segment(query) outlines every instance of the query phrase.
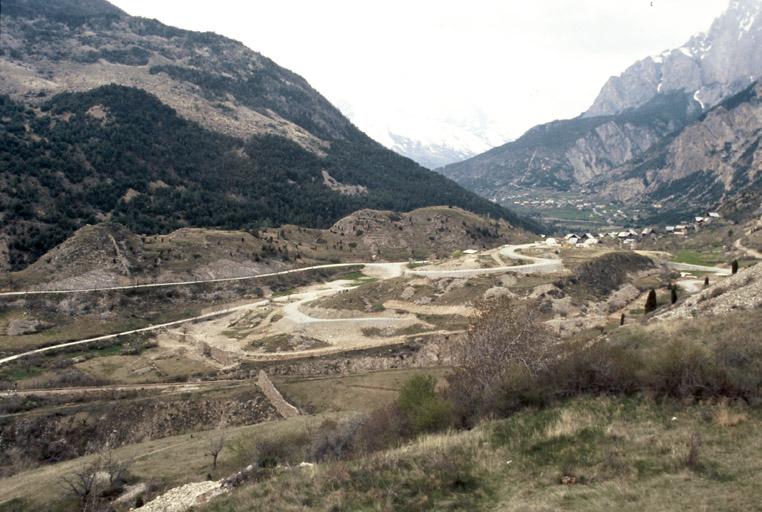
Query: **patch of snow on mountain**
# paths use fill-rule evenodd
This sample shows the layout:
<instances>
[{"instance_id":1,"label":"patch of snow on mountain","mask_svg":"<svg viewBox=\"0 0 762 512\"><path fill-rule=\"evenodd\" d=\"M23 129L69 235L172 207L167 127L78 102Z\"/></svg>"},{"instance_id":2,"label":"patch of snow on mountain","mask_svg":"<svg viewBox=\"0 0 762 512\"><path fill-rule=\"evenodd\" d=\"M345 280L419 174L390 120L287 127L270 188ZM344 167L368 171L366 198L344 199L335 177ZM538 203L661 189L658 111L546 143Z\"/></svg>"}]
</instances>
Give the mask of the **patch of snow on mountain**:
<instances>
[{"instance_id":1,"label":"patch of snow on mountain","mask_svg":"<svg viewBox=\"0 0 762 512\"><path fill-rule=\"evenodd\" d=\"M697 102L698 102L701 107L702 110L704 110L705 106L704 104L699 97L700 91L701 90L697 90L694 92L693 99Z\"/></svg>"}]
</instances>

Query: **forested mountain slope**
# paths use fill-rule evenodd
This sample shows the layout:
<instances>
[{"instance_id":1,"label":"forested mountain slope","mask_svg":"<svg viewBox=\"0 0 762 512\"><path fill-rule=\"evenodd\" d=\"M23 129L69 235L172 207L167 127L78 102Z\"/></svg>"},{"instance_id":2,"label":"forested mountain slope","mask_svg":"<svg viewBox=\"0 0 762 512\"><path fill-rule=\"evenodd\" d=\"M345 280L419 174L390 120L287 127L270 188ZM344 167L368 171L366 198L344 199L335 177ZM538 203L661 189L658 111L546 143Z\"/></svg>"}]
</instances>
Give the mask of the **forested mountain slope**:
<instances>
[{"instance_id":1,"label":"forested mountain slope","mask_svg":"<svg viewBox=\"0 0 762 512\"><path fill-rule=\"evenodd\" d=\"M0 243L8 247L0 267L22 268L84 224L113 219L137 232L154 233L190 226L236 229L292 223L325 228L348 213L363 208L406 210L429 205L453 205L530 227L535 225L386 149L358 130L304 79L234 41L215 34L185 31L128 15L102 0L43 1L39 0L4 0L0 54L0 199Z\"/></svg>"}]
</instances>

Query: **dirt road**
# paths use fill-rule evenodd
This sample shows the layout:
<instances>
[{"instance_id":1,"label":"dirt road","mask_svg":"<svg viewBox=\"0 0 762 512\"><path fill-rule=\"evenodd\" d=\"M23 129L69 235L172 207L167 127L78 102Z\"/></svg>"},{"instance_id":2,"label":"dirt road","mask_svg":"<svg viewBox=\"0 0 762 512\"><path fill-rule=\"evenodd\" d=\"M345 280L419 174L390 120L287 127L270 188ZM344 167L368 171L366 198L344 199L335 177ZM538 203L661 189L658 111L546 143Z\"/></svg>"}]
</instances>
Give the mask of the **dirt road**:
<instances>
[{"instance_id":1,"label":"dirt road","mask_svg":"<svg viewBox=\"0 0 762 512\"><path fill-rule=\"evenodd\" d=\"M273 277L314 270L351 267L356 266L378 266L382 268L393 268L394 265L403 265L406 263L386 263L380 264L370 263L338 263L313 266L268 273L240 277L222 278L168 282L163 282L131 285L108 287L55 290L32 290L5 292L0 292L0 297L9 297L29 295L44 295L71 294L104 291L127 290L137 289L194 285L199 284L232 282L266 278Z\"/></svg>"},{"instance_id":2,"label":"dirt road","mask_svg":"<svg viewBox=\"0 0 762 512\"><path fill-rule=\"evenodd\" d=\"M153 325L137 329L106 335L62 343L32 350L10 356L0 359L0 365L2 365L21 358L54 350L91 343L93 342L114 339L124 336L152 331L196 321L208 319L223 315L240 310L266 304L269 302L265 301L228 308L197 316L160 324Z\"/></svg>"},{"instance_id":3,"label":"dirt road","mask_svg":"<svg viewBox=\"0 0 762 512\"><path fill-rule=\"evenodd\" d=\"M70 387L64 388L45 388L21 389L14 391L0 391L0 397L17 396L27 396L42 397L75 394L116 392L121 391L156 391L174 393L184 393L197 391L211 387L228 387L255 383L249 379L226 379L222 380L203 381L182 383L152 383L126 384Z\"/></svg>"},{"instance_id":4,"label":"dirt road","mask_svg":"<svg viewBox=\"0 0 762 512\"><path fill-rule=\"evenodd\" d=\"M734 247L739 250L743 252L748 256L754 258L762 260L762 252L747 247L742 244L741 239L737 239L734 243Z\"/></svg>"},{"instance_id":5,"label":"dirt road","mask_svg":"<svg viewBox=\"0 0 762 512\"><path fill-rule=\"evenodd\" d=\"M732 269L720 267L706 266L683 263L671 262L666 262L667 266L673 270L691 272L702 272L713 273L719 275L730 275Z\"/></svg>"},{"instance_id":6,"label":"dirt road","mask_svg":"<svg viewBox=\"0 0 762 512\"><path fill-rule=\"evenodd\" d=\"M501 248L499 252L500 257L504 257L508 259L530 260L532 263L520 265L492 267L488 268L466 269L432 270L406 270L405 274L422 277L443 278L451 277L455 278L460 277L472 277L481 275L505 273L517 273L521 274L540 273L549 273L558 272L563 270L563 262L559 259L554 259L535 257L517 253L521 250L545 246L535 243L530 244L516 245L506 245Z\"/></svg>"}]
</instances>

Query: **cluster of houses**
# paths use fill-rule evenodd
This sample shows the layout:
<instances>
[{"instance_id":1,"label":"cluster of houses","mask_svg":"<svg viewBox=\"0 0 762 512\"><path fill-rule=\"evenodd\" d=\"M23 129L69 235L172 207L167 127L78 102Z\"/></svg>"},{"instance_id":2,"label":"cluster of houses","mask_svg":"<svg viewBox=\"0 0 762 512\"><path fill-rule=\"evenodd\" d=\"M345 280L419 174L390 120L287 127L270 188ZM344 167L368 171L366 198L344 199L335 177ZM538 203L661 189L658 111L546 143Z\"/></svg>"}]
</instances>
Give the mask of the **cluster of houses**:
<instances>
[{"instance_id":1,"label":"cluster of houses","mask_svg":"<svg viewBox=\"0 0 762 512\"><path fill-rule=\"evenodd\" d=\"M675 225L669 225L665 227L665 231L672 234L686 236L691 229L698 230L703 226L712 223L714 220L722 218L720 214L716 212L710 212L705 216L697 216L694 218L694 222L685 222Z\"/></svg>"},{"instance_id":2,"label":"cluster of houses","mask_svg":"<svg viewBox=\"0 0 762 512\"><path fill-rule=\"evenodd\" d=\"M560 242L555 238L549 237L545 239L545 244L551 246L556 246L562 244L574 246L590 247L607 240L617 241L623 244L633 244L648 237L652 238L656 237L659 232L656 227L647 227L639 230L631 229L597 234L587 233L580 234L574 233L567 233ZM698 230L703 226L711 223L715 220L721 218L721 214L714 212L710 212L705 216L695 217L694 222L689 223L687 222L663 228L665 233L680 236L686 236L690 230Z\"/></svg>"}]
</instances>

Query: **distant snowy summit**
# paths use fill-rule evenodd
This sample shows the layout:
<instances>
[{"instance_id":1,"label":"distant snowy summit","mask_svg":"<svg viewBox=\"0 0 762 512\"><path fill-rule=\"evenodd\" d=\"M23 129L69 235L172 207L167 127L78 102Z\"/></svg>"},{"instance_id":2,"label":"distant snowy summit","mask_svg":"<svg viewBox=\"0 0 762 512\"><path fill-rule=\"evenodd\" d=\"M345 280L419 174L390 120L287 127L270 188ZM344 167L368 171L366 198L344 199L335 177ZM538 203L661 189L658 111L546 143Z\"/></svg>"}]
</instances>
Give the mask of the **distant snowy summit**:
<instances>
[{"instance_id":1,"label":"distant snowy summit","mask_svg":"<svg viewBox=\"0 0 762 512\"><path fill-rule=\"evenodd\" d=\"M510 140L507 130L497 126L482 112L472 111L456 119L448 118L439 118L423 119L418 116L413 117L402 114L394 116L394 125L383 124L376 121L372 115L362 115L347 105L342 105L342 110L370 136L388 148L411 159L428 169L436 169L452 163L459 162L503 144Z\"/></svg>"},{"instance_id":2,"label":"distant snowy summit","mask_svg":"<svg viewBox=\"0 0 762 512\"><path fill-rule=\"evenodd\" d=\"M585 113L586 117L617 114L627 109L641 106L658 94L674 91L683 91L691 95L696 103L703 109L708 109L727 96L740 91L759 78L762 64L762 0L731 0L727 10L713 22L708 32L695 35L685 44L679 48L638 61L619 76L610 78L589 110Z\"/></svg>"}]
</instances>

